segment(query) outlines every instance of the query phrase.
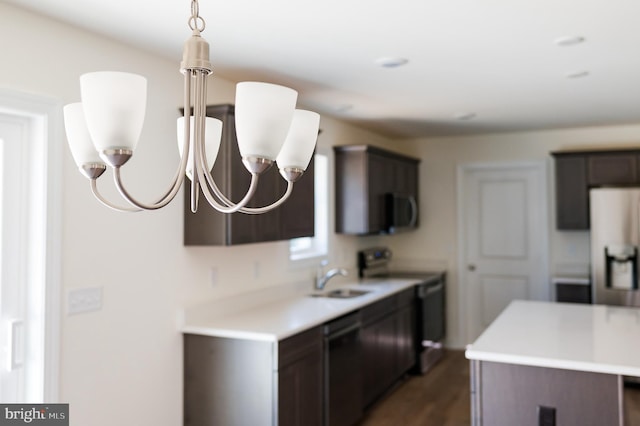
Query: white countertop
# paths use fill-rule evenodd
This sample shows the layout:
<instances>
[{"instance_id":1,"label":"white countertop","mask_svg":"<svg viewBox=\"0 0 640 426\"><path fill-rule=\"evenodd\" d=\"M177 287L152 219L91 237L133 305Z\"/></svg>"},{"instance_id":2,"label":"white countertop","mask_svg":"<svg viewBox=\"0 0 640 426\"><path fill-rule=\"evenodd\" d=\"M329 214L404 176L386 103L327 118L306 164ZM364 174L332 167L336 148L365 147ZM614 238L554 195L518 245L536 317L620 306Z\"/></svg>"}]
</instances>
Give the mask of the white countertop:
<instances>
[{"instance_id":1,"label":"white countertop","mask_svg":"<svg viewBox=\"0 0 640 426\"><path fill-rule=\"evenodd\" d=\"M369 280L365 283L356 283L337 286L341 288L352 288L371 291L361 296L345 299L322 297L311 297L313 290L302 291L262 303L251 303L251 306L235 306L233 312L215 315L216 306L210 306L211 315L195 315L187 316L181 331L186 334L195 334L211 336L255 340L278 341L331 320L415 285L420 280L412 279L381 279L377 280Z\"/></svg>"},{"instance_id":2,"label":"white countertop","mask_svg":"<svg viewBox=\"0 0 640 426\"><path fill-rule=\"evenodd\" d=\"M473 344L466 349L467 359L583 371L640 377L640 308L527 301L513 301Z\"/></svg>"}]
</instances>

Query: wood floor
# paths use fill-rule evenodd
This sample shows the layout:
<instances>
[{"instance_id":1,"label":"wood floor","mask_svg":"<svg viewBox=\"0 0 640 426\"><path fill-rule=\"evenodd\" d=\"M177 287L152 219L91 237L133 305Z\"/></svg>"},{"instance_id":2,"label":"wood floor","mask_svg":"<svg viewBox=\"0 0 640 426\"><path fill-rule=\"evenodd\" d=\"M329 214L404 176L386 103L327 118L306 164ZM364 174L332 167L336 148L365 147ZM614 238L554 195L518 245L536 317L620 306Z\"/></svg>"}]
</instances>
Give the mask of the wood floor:
<instances>
[{"instance_id":1,"label":"wood floor","mask_svg":"<svg viewBox=\"0 0 640 426\"><path fill-rule=\"evenodd\" d=\"M411 376L400 384L386 397L369 410L365 417L357 426L470 426L469 363L465 358L463 351L447 350L442 360L427 374L423 376ZM640 387L625 387L624 396L625 426L635 426L640 425Z\"/></svg>"},{"instance_id":2,"label":"wood floor","mask_svg":"<svg viewBox=\"0 0 640 426\"><path fill-rule=\"evenodd\" d=\"M470 426L469 366L469 362L464 357L464 352L447 350L441 361L427 374L423 376L412 376L402 383L388 396L372 408L357 426Z\"/></svg>"}]
</instances>

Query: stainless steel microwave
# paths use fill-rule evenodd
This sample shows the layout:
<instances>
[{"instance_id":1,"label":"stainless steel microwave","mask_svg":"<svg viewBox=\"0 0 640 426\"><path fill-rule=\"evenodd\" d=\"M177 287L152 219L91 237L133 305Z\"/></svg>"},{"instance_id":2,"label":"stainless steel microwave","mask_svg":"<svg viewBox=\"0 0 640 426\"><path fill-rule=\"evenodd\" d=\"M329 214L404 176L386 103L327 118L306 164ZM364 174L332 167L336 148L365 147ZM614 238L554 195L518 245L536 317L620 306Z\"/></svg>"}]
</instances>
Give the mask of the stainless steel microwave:
<instances>
[{"instance_id":1,"label":"stainless steel microwave","mask_svg":"<svg viewBox=\"0 0 640 426\"><path fill-rule=\"evenodd\" d=\"M385 194L386 220L387 224L386 228L388 233L395 233L417 228L418 218L418 205L415 197L411 195L399 193L389 193Z\"/></svg>"}]
</instances>

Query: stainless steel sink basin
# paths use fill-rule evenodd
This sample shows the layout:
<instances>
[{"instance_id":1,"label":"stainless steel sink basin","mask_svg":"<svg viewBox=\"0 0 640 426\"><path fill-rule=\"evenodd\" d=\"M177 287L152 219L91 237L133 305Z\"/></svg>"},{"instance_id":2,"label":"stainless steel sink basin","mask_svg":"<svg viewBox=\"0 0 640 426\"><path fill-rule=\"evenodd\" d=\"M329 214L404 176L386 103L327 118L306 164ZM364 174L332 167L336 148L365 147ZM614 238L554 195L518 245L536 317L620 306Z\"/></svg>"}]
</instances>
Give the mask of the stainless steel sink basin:
<instances>
[{"instance_id":1,"label":"stainless steel sink basin","mask_svg":"<svg viewBox=\"0 0 640 426\"><path fill-rule=\"evenodd\" d=\"M343 289L337 289L333 290L323 293L315 293L310 296L314 297L318 297L339 298L352 298L361 296L370 292L367 290L361 290L345 288Z\"/></svg>"}]
</instances>

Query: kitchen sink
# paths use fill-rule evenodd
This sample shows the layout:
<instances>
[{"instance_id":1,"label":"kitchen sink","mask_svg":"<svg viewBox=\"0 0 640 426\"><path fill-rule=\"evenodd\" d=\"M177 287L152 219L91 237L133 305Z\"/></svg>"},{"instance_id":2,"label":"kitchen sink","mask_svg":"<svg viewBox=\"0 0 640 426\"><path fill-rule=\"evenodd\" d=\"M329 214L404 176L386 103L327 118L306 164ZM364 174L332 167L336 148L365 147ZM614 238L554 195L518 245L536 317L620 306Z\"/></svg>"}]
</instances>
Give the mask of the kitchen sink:
<instances>
[{"instance_id":1,"label":"kitchen sink","mask_svg":"<svg viewBox=\"0 0 640 426\"><path fill-rule=\"evenodd\" d=\"M337 289L333 290L323 293L315 293L310 295L313 297L318 297L339 298L352 298L361 296L366 294L371 291L365 290L361 290L345 288L343 289Z\"/></svg>"}]
</instances>

